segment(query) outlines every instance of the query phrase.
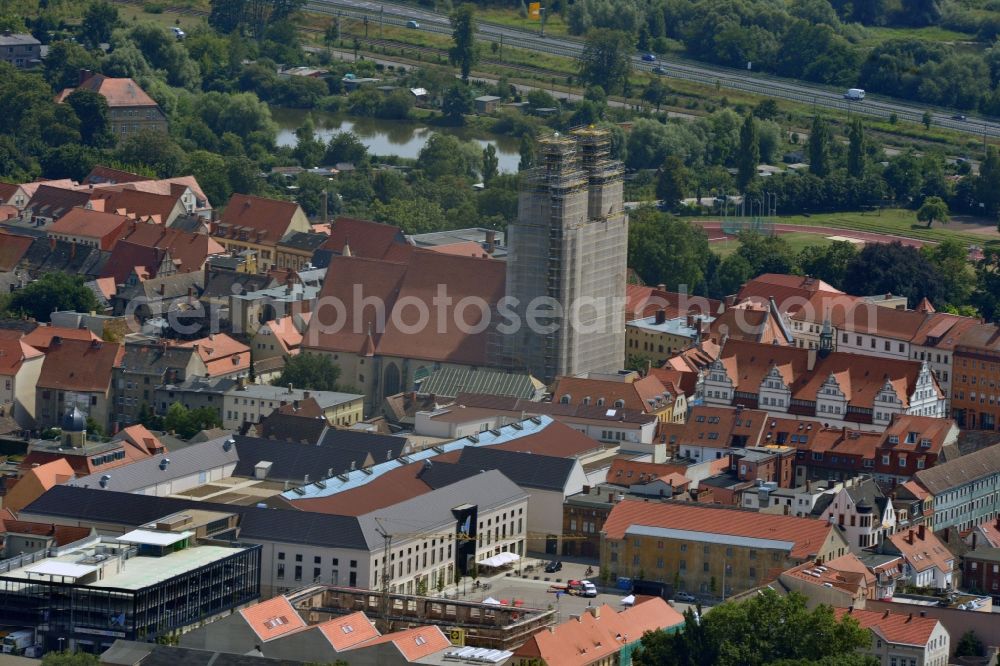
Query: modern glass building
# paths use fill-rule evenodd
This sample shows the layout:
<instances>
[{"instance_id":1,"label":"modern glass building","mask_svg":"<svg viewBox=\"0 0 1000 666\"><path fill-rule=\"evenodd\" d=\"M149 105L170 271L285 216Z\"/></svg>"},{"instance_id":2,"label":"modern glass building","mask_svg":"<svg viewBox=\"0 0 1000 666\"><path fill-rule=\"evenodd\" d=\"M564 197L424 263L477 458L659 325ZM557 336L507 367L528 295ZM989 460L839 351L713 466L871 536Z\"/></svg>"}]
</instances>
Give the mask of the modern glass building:
<instances>
[{"instance_id":1,"label":"modern glass building","mask_svg":"<svg viewBox=\"0 0 1000 666\"><path fill-rule=\"evenodd\" d=\"M138 529L116 538L98 536L61 548L28 555L0 563L0 624L37 629L39 642L45 651L62 649L101 653L117 639L152 641L260 598L260 545L208 543L193 544L191 531L174 532Z\"/></svg>"}]
</instances>

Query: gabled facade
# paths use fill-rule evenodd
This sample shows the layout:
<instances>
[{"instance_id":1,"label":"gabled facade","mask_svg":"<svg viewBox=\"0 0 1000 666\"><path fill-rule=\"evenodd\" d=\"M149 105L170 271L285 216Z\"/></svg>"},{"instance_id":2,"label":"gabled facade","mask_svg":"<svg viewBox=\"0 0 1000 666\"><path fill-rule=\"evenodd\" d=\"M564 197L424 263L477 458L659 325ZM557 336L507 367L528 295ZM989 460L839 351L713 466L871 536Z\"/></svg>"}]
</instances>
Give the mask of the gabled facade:
<instances>
[{"instance_id":1,"label":"gabled facade","mask_svg":"<svg viewBox=\"0 0 1000 666\"><path fill-rule=\"evenodd\" d=\"M123 345L98 341L62 340L54 337L45 357L36 387L36 421L40 427L58 427L68 408L77 407L106 431L111 431L113 411L113 371L120 363L124 353Z\"/></svg>"},{"instance_id":2,"label":"gabled facade","mask_svg":"<svg viewBox=\"0 0 1000 666\"><path fill-rule=\"evenodd\" d=\"M256 253L259 272L266 272L276 265L278 243L293 232L308 232L311 226L303 210L296 203L240 194L234 194L229 201L220 220L212 225L212 236L232 254L250 250Z\"/></svg>"},{"instance_id":3,"label":"gabled facade","mask_svg":"<svg viewBox=\"0 0 1000 666\"><path fill-rule=\"evenodd\" d=\"M24 342L17 332L0 331L0 405L11 405L13 409L12 416L19 425L25 428L31 428L35 423L36 400L35 394L38 378L41 372L44 356L42 352Z\"/></svg>"}]
</instances>

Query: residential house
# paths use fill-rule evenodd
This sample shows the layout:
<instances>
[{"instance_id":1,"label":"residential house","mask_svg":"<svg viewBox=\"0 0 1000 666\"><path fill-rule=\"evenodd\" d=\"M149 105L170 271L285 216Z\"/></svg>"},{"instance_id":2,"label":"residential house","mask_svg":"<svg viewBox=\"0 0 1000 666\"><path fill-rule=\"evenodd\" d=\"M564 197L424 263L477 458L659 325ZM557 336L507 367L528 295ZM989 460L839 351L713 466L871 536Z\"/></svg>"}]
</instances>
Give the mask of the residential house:
<instances>
[{"instance_id":1,"label":"residential house","mask_svg":"<svg viewBox=\"0 0 1000 666\"><path fill-rule=\"evenodd\" d=\"M188 214L184 199L187 194L187 188L179 187L173 192L165 194L154 191L143 191L128 185L96 188L91 192L87 207L96 210L121 213L140 220L170 227L179 217Z\"/></svg>"},{"instance_id":2,"label":"residential house","mask_svg":"<svg viewBox=\"0 0 1000 666\"><path fill-rule=\"evenodd\" d=\"M262 323L253 336L250 344L256 364L273 359L281 359L280 367L284 365L284 360L300 353L303 336L311 316L311 312L305 312L300 314L288 315Z\"/></svg>"},{"instance_id":3,"label":"residential house","mask_svg":"<svg viewBox=\"0 0 1000 666\"><path fill-rule=\"evenodd\" d=\"M83 277L85 279L94 279L100 275L108 258L109 254L97 248L49 238L35 236L25 251L18 257L16 267L19 272L34 279L51 272L62 272ZM15 236L3 236L4 243ZM20 241L17 246L19 250Z\"/></svg>"},{"instance_id":4,"label":"residential house","mask_svg":"<svg viewBox=\"0 0 1000 666\"><path fill-rule=\"evenodd\" d=\"M115 370L117 420L122 423L136 423L144 404L151 412L155 407L155 390L162 385L182 382L191 377L204 377L207 371L207 365L193 346L181 346L163 341L142 340L125 341L122 360Z\"/></svg>"},{"instance_id":5,"label":"residential house","mask_svg":"<svg viewBox=\"0 0 1000 666\"><path fill-rule=\"evenodd\" d=\"M1000 379L1000 327L993 324L977 324L964 332L955 344L954 351L953 388L951 398L952 415L962 428L986 430L995 430L1000 422L1000 393L997 389Z\"/></svg>"},{"instance_id":6,"label":"residential house","mask_svg":"<svg viewBox=\"0 0 1000 666\"><path fill-rule=\"evenodd\" d=\"M79 478L96 473L103 473L149 457L164 453L167 448L142 425L130 426L110 439L93 436L87 430L84 413L74 406L64 416L59 425L61 430L59 438L54 440L35 440L30 443L28 452L21 464L21 469L25 470L57 460L65 460L71 467L74 475Z\"/></svg>"},{"instance_id":7,"label":"residential house","mask_svg":"<svg viewBox=\"0 0 1000 666\"><path fill-rule=\"evenodd\" d=\"M7 491L2 502L3 508L12 512L17 513L37 499L54 486L65 483L74 477L74 470L63 457L22 470L20 476L15 479L7 479Z\"/></svg>"},{"instance_id":8,"label":"residential house","mask_svg":"<svg viewBox=\"0 0 1000 666\"><path fill-rule=\"evenodd\" d=\"M111 131L118 141L143 131L151 130L165 133L167 129L167 119L165 114L156 102L131 78L112 78L82 69L77 89L87 90L100 94L106 99L109 109L109 122ZM75 89L67 87L57 96L56 101L62 103Z\"/></svg>"},{"instance_id":9,"label":"residential house","mask_svg":"<svg viewBox=\"0 0 1000 666\"><path fill-rule=\"evenodd\" d=\"M674 354L696 345L703 337L708 335L710 325L715 319L704 315L690 315L667 319L665 310L660 310L651 316L626 322L626 354L637 359L644 359L653 365L661 365Z\"/></svg>"},{"instance_id":10,"label":"residential house","mask_svg":"<svg viewBox=\"0 0 1000 666\"><path fill-rule=\"evenodd\" d=\"M230 322L234 332L252 337L263 323L288 316L300 317L310 315L321 290L321 282L326 269L316 269L297 274L287 274L283 285L252 291L235 293L230 296Z\"/></svg>"},{"instance_id":11,"label":"residential house","mask_svg":"<svg viewBox=\"0 0 1000 666\"><path fill-rule=\"evenodd\" d=\"M20 427L27 429L35 424L37 382L41 372L44 356L43 352L31 346L15 331L0 331L0 405L11 408L8 411Z\"/></svg>"},{"instance_id":12,"label":"residential house","mask_svg":"<svg viewBox=\"0 0 1000 666\"><path fill-rule=\"evenodd\" d=\"M1000 443L918 472L914 476L915 482L933 496L933 530L939 531L954 527L963 531L1000 516Z\"/></svg>"},{"instance_id":13,"label":"residential house","mask_svg":"<svg viewBox=\"0 0 1000 666\"><path fill-rule=\"evenodd\" d=\"M773 299L781 312L794 313L804 306L817 293L836 295L844 293L821 280L808 276L802 276L768 273L756 277L744 283L732 302L737 303L750 299L762 303L766 303Z\"/></svg>"},{"instance_id":14,"label":"residential house","mask_svg":"<svg viewBox=\"0 0 1000 666\"><path fill-rule=\"evenodd\" d=\"M852 551L859 552L864 549L876 547L886 535L892 534L896 528L896 518L893 504L871 477L858 477L844 483L840 490L827 496L813 508L812 515L840 527Z\"/></svg>"},{"instance_id":15,"label":"residential house","mask_svg":"<svg viewBox=\"0 0 1000 666\"><path fill-rule=\"evenodd\" d=\"M41 65L41 42L30 34L22 33L13 34L5 30L0 36L0 59L19 69L27 69Z\"/></svg>"},{"instance_id":16,"label":"residential house","mask_svg":"<svg viewBox=\"0 0 1000 666\"><path fill-rule=\"evenodd\" d=\"M692 408L691 413L675 444L679 456L695 461L699 461L728 458L729 449L756 445L762 443L762 435L767 423L767 412L753 409L736 409L699 405Z\"/></svg>"},{"instance_id":17,"label":"residential house","mask_svg":"<svg viewBox=\"0 0 1000 666\"><path fill-rule=\"evenodd\" d=\"M864 608L866 599L876 599L876 576L855 554L849 553L819 565L809 561L780 573L776 582L779 586L791 592L798 592L806 597L810 608L823 604L837 608L857 607Z\"/></svg>"},{"instance_id":18,"label":"residential house","mask_svg":"<svg viewBox=\"0 0 1000 666\"><path fill-rule=\"evenodd\" d=\"M725 309L721 301L685 293L667 291L665 285L661 284L654 287L634 284L626 284L626 322L655 316L658 311L664 311L666 320L693 314L709 317L718 316Z\"/></svg>"},{"instance_id":19,"label":"residential house","mask_svg":"<svg viewBox=\"0 0 1000 666\"><path fill-rule=\"evenodd\" d=\"M715 340L733 339L762 344L785 345L793 345L795 342L786 317L779 310L774 300L769 298L765 304L751 298L742 302L731 305L711 322L710 333Z\"/></svg>"},{"instance_id":20,"label":"residential house","mask_svg":"<svg viewBox=\"0 0 1000 666\"><path fill-rule=\"evenodd\" d=\"M257 253L259 271L265 272L276 265L278 243L291 233L310 231L309 219L296 203L233 193L220 220L212 224L212 236L232 254L251 249Z\"/></svg>"},{"instance_id":21,"label":"residential house","mask_svg":"<svg viewBox=\"0 0 1000 666\"><path fill-rule=\"evenodd\" d=\"M1000 598L1000 547L989 547L981 546L965 553L962 557L962 587L974 593L989 594L995 602Z\"/></svg>"},{"instance_id":22,"label":"residential house","mask_svg":"<svg viewBox=\"0 0 1000 666\"><path fill-rule=\"evenodd\" d=\"M656 416L662 422L682 422L687 414L686 397L682 394L672 395L657 377L651 376L642 377L637 371L625 374L613 375L592 375L585 377L558 377L551 389L553 402L570 405L594 405L607 408L624 409Z\"/></svg>"},{"instance_id":23,"label":"residential house","mask_svg":"<svg viewBox=\"0 0 1000 666\"><path fill-rule=\"evenodd\" d=\"M312 398L316 401L324 417L330 425L348 427L363 420L363 396L357 394L332 391L316 391L297 389L290 385L286 387L240 382L224 391L222 412L220 414L225 429L236 430L247 424L258 423L284 404L291 404Z\"/></svg>"},{"instance_id":24,"label":"residential house","mask_svg":"<svg viewBox=\"0 0 1000 666\"><path fill-rule=\"evenodd\" d=\"M172 315L187 328L191 322L185 321L185 316L190 316L193 320L205 325L209 323L199 300L203 284L204 273L195 271L186 273L161 274L154 278L127 279L125 284L118 288L112 300L113 312L116 316L129 315L141 323L153 318L159 318L164 326L168 317ZM189 335L197 334L200 328L187 329Z\"/></svg>"},{"instance_id":25,"label":"residential house","mask_svg":"<svg viewBox=\"0 0 1000 666\"><path fill-rule=\"evenodd\" d=\"M96 342L102 339L87 328L70 328L51 324L49 325L37 325L21 337L22 342L42 352L48 352L53 345L62 341L73 340L89 342Z\"/></svg>"},{"instance_id":26,"label":"residential house","mask_svg":"<svg viewBox=\"0 0 1000 666\"><path fill-rule=\"evenodd\" d=\"M225 333L217 333L199 339L173 343L181 349L191 349L199 358L204 369L201 375L207 379L244 377L248 375L250 370L250 348Z\"/></svg>"},{"instance_id":27,"label":"residential house","mask_svg":"<svg viewBox=\"0 0 1000 666\"><path fill-rule=\"evenodd\" d=\"M902 556L905 562L904 574L909 584L918 587L934 588L940 590L950 591L954 586L955 557L939 538L923 524L888 536L883 543L883 551Z\"/></svg>"},{"instance_id":28,"label":"residential house","mask_svg":"<svg viewBox=\"0 0 1000 666\"><path fill-rule=\"evenodd\" d=\"M906 482L920 470L929 469L944 459L944 451L958 440L959 429L955 422L949 419L909 415L904 416L896 415L886 429L878 448L875 461L875 478L887 488Z\"/></svg>"},{"instance_id":29,"label":"residential house","mask_svg":"<svg viewBox=\"0 0 1000 666\"><path fill-rule=\"evenodd\" d=\"M950 634L936 618L884 611L865 610L857 608L835 608L837 620L849 616L870 632L870 645L857 651L877 659L879 666L945 666L950 663Z\"/></svg>"},{"instance_id":30,"label":"residential house","mask_svg":"<svg viewBox=\"0 0 1000 666\"><path fill-rule=\"evenodd\" d=\"M40 427L57 427L68 408L76 406L105 431L113 430L113 378L114 368L120 365L124 352L122 345L98 341L65 340L55 337L47 351L36 385L36 421Z\"/></svg>"},{"instance_id":31,"label":"residential house","mask_svg":"<svg viewBox=\"0 0 1000 666\"><path fill-rule=\"evenodd\" d=\"M653 597L619 611L606 604L588 607L583 613L555 626L535 632L522 646L517 648L509 662L510 666L626 666L632 662L633 653L642 648L641 639L646 632L662 631L673 633L684 625L684 617L662 599Z\"/></svg>"},{"instance_id":32,"label":"residential house","mask_svg":"<svg viewBox=\"0 0 1000 666\"><path fill-rule=\"evenodd\" d=\"M900 529L923 524L932 525L934 507L933 497L926 489L915 480L910 480L894 488L892 492L893 503L897 516L897 523Z\"/></svg>"},{"instance_id":33,"label":"residential house","mask_svg":"<svg viewBox=\"0 0 1000 666\"><path fill-rule=\"evenodd\" d=\"M966 544L970 546L973 550L980 546L995 548L1000 548L1000 517L993 520L981 523L972 528L964 538Z\"/></svg>"},{"instance_id":34,"label":"residential house","mask_svg":"<svg viewBox=\"0 0 1000 666\"><path fill-rule=\"evenodd\" d=\"M100 212L83 208L73 208L49 226L47 233L48 237L64 241L98 248L105 251L111 250L122 234L127 224L127 218L123 215Z\"/></svg>"},{"instance_id":35,"label":"residential house","mask_svg":"<svg viewBox=\"0 0 1000 666\"><path fill-rule=\"evenodd\" d=\"M741 404L747 407L767 409L770 413L785 413L816 418L835 426L859 427L870 430L883 428L891 422L894 414L911 414L941 418L945 416L944 399L936 380L925 362L881 358L861 359L855 354L813 350L729 340L724 344L720 357L709 366L703 380L702 396L706 404L723 405Z\"/></svg>"},{"instance_id":36,"label":"residential house","mask_svg":"<svg viewBox=\"0 0 1000 666\"><path fill-rule=\"evenodd\" d=\"M297 271L312 267L313 256L318 248L330 238L327 234L317 233L311 231L305 232L296 231L290 234L277 243L275 267L291 269Z\"/></svg>"},{"instance_id":37,"label":"residential house","mask_svg":"<svg viewBox=\"0 0 1000 666\"><path fill-rule=\"evenodd\" d=\"M477 368L489 365L489 343L493 337L485 325L485 314L476 308L458 309L457 305L469 302L497 303L505 294L505 266L503 262L441 254L424 250L412 250L404 261L371 260L348 256L335 256L330 263L319 298L322 303L342 303L346 312L337 313L338 308L326 307L313 313L303 344L303 351L323 354L340 366L344 383L356 386L367 396L366 410L369 415L382 405L384 398L414 387L415 379L426 377L431 371L448 367ZM420 303L436 316L425 325L415 328L404 310L412 311L415 303ZM449 295L445 303L436 298L440 289ZM374 302L385 304L381 310L363 305ZM457 324L460 316L466 325Z\"/></svg>"},{"instance_id":38,"label":"residential house","mask_svg":"<svg viewBox=\"0 0 1000 666\"><path fill-rule=\"evenodd\" d=\"M54 222L75 208L85 206L90 199L90 193L86 191L52 184L46 182L38 186L22 211L21 218L23 224L35 228L46 228Z\"/></svg>"},{"instance_id":39,"label":"residential house","mask_svg":"<svg viewBox=\"0 0 1000 666\"><path fill-rule=\"evenodd\" d=\"M23 554L31 554L63 547L92 537L94 533L92 528L62 526L49 523L40 523L8 519L2 519L0 523L0 558L11 559Z\"/></svg>"},{"instance_id":40,"label":"residential house","mask_svg":"<svg viewBox=\"0 0 1000 666\"><path fill-rule=\"evenodd\" d=\"M690 503L624 500L615 505L605 523L601 549L601 565L609 570L613 578L620 576L675 583L683 590L726 597L757 587L767 580L773 570L784 570L806 562L821 563L847 554L848 545L837 527L815 519L762 513Z\"/></svg>"},{"instance_id":41,"label":"residential house","mask_svg":"<svg viewBox=\"0 0 1000 666\"><path fill-rule=\"evenodd\" d=\"M209 257L223 254L225 250L216 240L207 235L185 232L149 222L130 221L121 238L113 249L102 276L114 278L116 284L134 285L136 281L179 273L203 271Z\"/></svg>"}]
</instances>

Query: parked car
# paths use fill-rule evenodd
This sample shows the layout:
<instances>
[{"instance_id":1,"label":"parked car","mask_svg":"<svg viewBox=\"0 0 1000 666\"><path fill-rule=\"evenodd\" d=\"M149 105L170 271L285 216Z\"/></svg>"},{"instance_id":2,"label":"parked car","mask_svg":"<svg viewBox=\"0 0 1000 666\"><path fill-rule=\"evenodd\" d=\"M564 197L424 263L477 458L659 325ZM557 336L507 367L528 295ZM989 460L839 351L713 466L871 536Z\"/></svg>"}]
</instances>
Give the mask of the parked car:
<instances>
[{"instance_id":1,"label":"parked car","mask_svg":"<svg viewBox=\"0 0 1000 666\"><path fill-rule=\"evenodd\" d=\"M561 561L555 560L548 563L545 567L545 573L555 573L561 571L563 566Z\"/></svg>"},{"instance_id":2,"label":"parked car","mask_svg":"<svg viewBox=\"0 0 1000 666\"><path fill-rule=\"evenodd\" d=\"M844 98L848 100L855 101L862 101L865 97L865 90L858 88L851 88L844 94Z\"/></svg>"},{"instance_id":3,"label":"parked car","mask_svg":"<svg viewBox=\"0 0 1000 666\"><path fill-rule=\"evenodd\" d=\"M953 121L954 120L961 121L966 121L967 119L966 115L962 114L957 114L952 116Z\"/></svg>"},{"instance_id":4,"label":"parked car","mask_svg":"<svg viewBox=\"0 0 1000 666\"><path fill-rule=\"evenodd\" d=\"M406 28L417 29L420 27L419 23L415 20L409 20L406 25L408 27Z\"/></svg>"},{"instance_id":5,"label":"parked car","mask_svg":"<svg viewBox=\"0 0 1000 666\"><path fill-rule=\"evenodd\" d=\"M696 598L691 594L687 592L681 592L675 593L675 600L687 603L692 603L696 601Z\"/></svg>"},{"instance_id":6,"label":"parked car","mask_svg":"<svg viewBox=\"0 0 1000 666\"><path fill-rule=\"evenodd\" d=\"M667 74L667 69L661 65L659 65L653 69L653 72L659 75L663 75Z\"/></svg>"},{"instance_id":7,"label":"parked car","mask_svg":"<svg viewBox=\"0 0 1000 666\"><path fill-rule=\"evenodd\" d=\"M657 59L655 54L651 53L646 53L642 55L642 60L648 62L656 62Z\"/></svg>"},{"instance_id":8,"label":"parked car","mask_svg":"<svg viewBox=\"0 0 1000 666\"><path fill-rule=\"evenodd\" d=\"M179 27L173 26L171 30L177 40L182 40L186 37L186 33Z\"/></svg>"}]
</instances>

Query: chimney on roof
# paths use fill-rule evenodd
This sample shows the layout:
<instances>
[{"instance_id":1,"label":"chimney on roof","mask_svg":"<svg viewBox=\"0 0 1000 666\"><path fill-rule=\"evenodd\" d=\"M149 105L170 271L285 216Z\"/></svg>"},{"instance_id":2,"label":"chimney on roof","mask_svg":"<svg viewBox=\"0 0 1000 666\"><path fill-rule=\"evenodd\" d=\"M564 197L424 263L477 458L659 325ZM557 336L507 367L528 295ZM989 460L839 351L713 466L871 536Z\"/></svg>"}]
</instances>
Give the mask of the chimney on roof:
<instances>
[{"instance_id":1,"label":"chimney on roof","mask_svg":"<svg viewBox=\"0 0 1000 666\"><path fill-rule=\"evenodd\" d=\"M82 85L93 76L93 72L88 69L80 69L78 73L78 85Z\"/></svg>"},{"instance_id":2,"label":"chimney on roof","mask_svg":"<svg viewBox=\"0 0 1000 666\"><path fill-rule=\"evenodd\" d=\"M288 383L287 388L288 393L291 394L294 392L294 387L292 383Z\"/></svg>"},{"instance_id":3,"label":"chimney on roof","mask_svg":"<svg viewBox=\"0 0 1000 666\"><path fill-rule=\"evenodd\" d=\"M599 619L600 617L600 606L590 606L589 610L591 614L595 619Z\"/></svg>"},{"instance_id":4,"label":"chimney on roof","mask_svg":"<svg viewBox=\"0 0 1000 666\"><path fill-rule=\"evenodd\" d=\"M160 296L166 295L165 294L165 283L161 281L161 282L158 286L157 290Z\"/></svg>"},{"instance_id":5,"label":"chimney on roof","mask_svg":"<svg viewBox=\"0 0 1000 666\"><path fill-rule=\"evenodd\" d=\"M921 523L918 527L918 531L917 535L920 540L924 540L925 536L925 525Z\"/></svg>"},{"instance_id":6,"label":"chimney on roof","mask_svg":"<svg viewBox=\"0 0 1000 666\"><path fill-rule=\"evenodd\" d=\"M909 613L908 617L906 621L908 623L912 621L913 617L913 612Z\"/></svg>"},{"instance_id":7,"label":"chimney on roof","mask_svg":"<svg viewBox=\"0 0 1000 666\"><path fill-rule=\"evenodd\" d=\"M890 612L889 610L885 610L884 613L883 618L888 618L890 614Z\"/></svg>"},{"instance_id":8,"label":"chimney on roof","mask_svg":"<svg viewBox=\"0 0 1000 666\"><path fill-rule=\"evenodd\" d=\"M656 289L660 291L666 291L666 287L665 283L661 283L657 284Z\"/></svg>"},{"instance_id":9,"label":"chimney on roof","mask_svg":"<svg viewBox=\"0 0 1000 666\"><path fill-rule=\"evenodd\" d=\"M972 533L972 539L971 550L975 551L977 547L978 543L978 535L975 529Z\"/></svg>"},{"instance_id":10,"label":"chimney on roof","mask_svg":"<svg viewBox=\"0 0 1000 666\"><path fill-rule=\"evenodd\" d=\"M485 239L486 251L487 254L492 255L495 250L496 238L496 234L495 230L490 229L486 231Z\"/></svg>"},{"instance_id":11,"label":"chimney on roof","mask_svg":"<svg viewBox=\"0 0 1000 666\"><path fill-rule=\"evenodd\" d=\"M666 311L661 308L656 311L655 316L655 320L654 320L657 325L661 325L665 323L666 317Z\"/></svg>"},{"instance_id":12,"label":"chimney on roof","mask_svg":"<svg viewBox=\"0 0 1000 666\"><path fill-rule=\"evenodd\" d=\"M914 531L911 529L909 529L907 535L905 539L908 544L913 545L914 543Z\"/></svg>"}]
</instances>

